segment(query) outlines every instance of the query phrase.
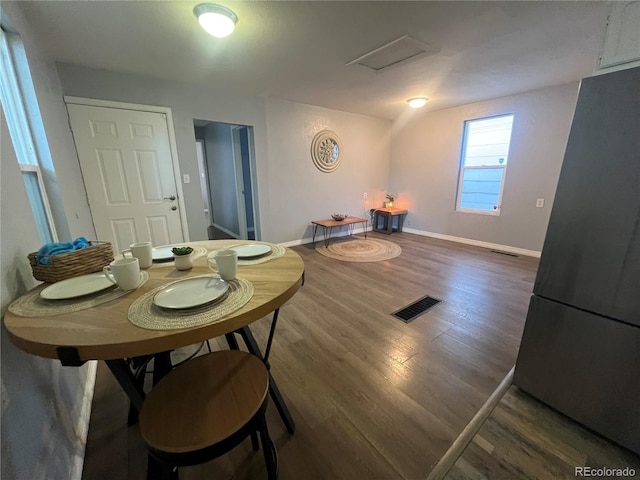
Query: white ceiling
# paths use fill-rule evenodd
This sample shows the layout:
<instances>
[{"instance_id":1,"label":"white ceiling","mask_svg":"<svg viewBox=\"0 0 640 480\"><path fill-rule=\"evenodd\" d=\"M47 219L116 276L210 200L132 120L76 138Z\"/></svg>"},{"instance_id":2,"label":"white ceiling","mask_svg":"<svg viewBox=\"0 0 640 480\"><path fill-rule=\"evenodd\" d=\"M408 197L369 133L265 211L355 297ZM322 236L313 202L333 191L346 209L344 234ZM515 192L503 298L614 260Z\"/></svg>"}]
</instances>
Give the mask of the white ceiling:
<instances>
[{"instance_id":1,"label":"white ceiling","mask_svg":"<svg viewBox=\"0 0 640 480\"><path fill-rule=\"evenodd\" d=\"M214 39L200 28L192 11L198 1L23 1L20 5L48 52L57 61L190 83L215 85L234 94L272 97L395 120L407 107L405 99L425 95L431 98L425 109L435 110L543 87L571 82L592 74L599 54L609 8L607 2L547 1L528 2L334 1L219 1L234 10L240 19L234 33L226 39ZM363 67L344 64L406 33L439 49L436 54L377 74Z\"/></svg>"}]
</instances>

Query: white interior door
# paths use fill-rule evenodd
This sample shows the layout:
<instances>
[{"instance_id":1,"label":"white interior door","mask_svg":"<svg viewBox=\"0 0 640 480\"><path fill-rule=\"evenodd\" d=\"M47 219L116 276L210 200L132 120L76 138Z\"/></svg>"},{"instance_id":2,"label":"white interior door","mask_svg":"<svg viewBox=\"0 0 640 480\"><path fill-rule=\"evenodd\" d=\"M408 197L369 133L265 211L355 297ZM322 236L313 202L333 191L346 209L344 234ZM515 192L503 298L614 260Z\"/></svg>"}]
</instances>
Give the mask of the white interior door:
<instances>
[{"instance_id":1,"label":"white interior door","mask_svg":"<svg viewBox=\"0 0 640 480\"><path fill-rule=\"evenodd\" d=\"M99 240L112 241L116 254L133 242L151 241L154 246L181 243L184 239L166 116L162 113L147 112L107 107L67 104L70 121L95 227Z\"/></svg>"}]
</instances>

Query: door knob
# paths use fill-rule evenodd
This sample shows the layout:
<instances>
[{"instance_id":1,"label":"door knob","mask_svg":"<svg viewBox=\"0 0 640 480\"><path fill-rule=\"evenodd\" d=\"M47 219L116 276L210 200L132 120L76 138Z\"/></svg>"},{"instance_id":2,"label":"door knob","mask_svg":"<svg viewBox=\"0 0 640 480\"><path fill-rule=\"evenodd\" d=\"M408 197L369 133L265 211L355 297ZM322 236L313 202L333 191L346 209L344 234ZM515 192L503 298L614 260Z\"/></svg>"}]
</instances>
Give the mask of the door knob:
<instances>
[{"instance_id":1,"label":"door knob","mask_svg":"<svg viewBox=\"0 0 640 480\"><path fill-rule=\"evenodd\" d=\"M176 200L176 196L175 195L171 195L168 197L164 197L165 200L169 200L172 201Z\"/></svg>"},{"instance_id":2,"label":"door knob","mask_svg":"<svg viewBox=\"0 0 640 480\"><path fill-rule=\"evenodd\" d=\"M173 205L172 207L171 205L171 210L173 211L177 210L177 206Z\"/></svg>"}]
</instances>

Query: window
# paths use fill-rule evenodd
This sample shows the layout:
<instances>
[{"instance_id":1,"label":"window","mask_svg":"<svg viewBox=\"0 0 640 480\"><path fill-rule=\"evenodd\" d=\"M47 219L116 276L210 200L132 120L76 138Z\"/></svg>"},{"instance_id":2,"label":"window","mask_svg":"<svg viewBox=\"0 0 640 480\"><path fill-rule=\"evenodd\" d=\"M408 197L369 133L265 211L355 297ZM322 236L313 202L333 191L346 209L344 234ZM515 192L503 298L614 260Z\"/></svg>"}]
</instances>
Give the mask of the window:
<instances>
[{"instance_id":1,"label":"window","mask_svg":"<svg viewBox=\"0 0 640 480\"><path fill-rule=\"evenodd\" d=\"M42 243L57 241L57 235L50 206L48 200L35 144L32 127L29 122L28 106L24 95L28 95L35 100L35 94L30 74L24 75L23 70L28 67L24 50L19 36L0 30L0 98L7 121L7 124L19 164L25 186ZM31 117L41 119L39 114ZM27 78L20 78L20 74Z\"/></svg>"},{"instance_id":2,"label":"window","mask_svg":"<svg viewBox=\"0 0 640 480\"><path fill-rule=\"evenodd\" d=\"M514 116L509 115L466 121L464 131L456 210L465 212L495 215L499 215L500 211L512 129Z\"/></svg>"}]
</instances>

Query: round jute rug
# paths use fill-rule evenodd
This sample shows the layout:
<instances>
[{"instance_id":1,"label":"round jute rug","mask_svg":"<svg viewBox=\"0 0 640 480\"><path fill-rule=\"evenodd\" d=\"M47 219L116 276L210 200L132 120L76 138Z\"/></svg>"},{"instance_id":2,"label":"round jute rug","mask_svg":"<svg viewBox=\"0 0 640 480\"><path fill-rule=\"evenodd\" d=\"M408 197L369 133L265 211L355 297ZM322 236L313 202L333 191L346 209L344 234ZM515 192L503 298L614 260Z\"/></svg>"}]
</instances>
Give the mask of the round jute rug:
<instances>
[{"instance_id":1,"label":"round jute rug","mask_svg":"<svg viewBox=\"0 0 640 480\"><path fill-rule=\"evenodd\" d=\"M324 242L319 242L316 246L316 251L324 256L347 262L374 262L386 260L399 256L402 251L401 247L393 242L377 239L372 239L351 238L343 240L332 240L328 248L325 248Z\"/></svg>"}]
</instances>

